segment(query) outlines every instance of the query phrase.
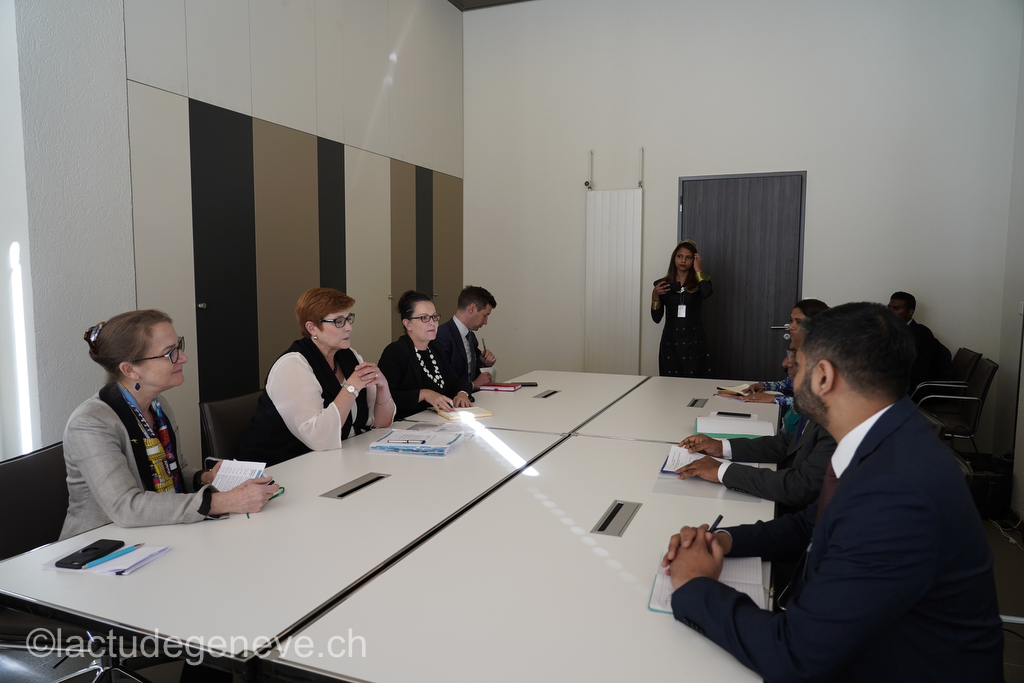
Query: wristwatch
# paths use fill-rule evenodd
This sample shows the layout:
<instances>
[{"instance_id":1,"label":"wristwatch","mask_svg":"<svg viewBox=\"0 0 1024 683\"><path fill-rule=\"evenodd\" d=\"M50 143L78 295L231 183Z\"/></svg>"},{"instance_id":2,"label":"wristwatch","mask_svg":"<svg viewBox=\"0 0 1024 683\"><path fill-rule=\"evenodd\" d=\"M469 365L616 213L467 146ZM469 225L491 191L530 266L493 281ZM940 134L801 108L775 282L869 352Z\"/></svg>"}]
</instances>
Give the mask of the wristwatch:
<instances>
[{"instance_id":1,"label":"wristwatch","mask_svg":"<svg viewBox=\"0 0 1024 683\"><path fill-rule=\"evenodd\" d=\"M346 382L347 383L343 383L342 388L347 391L354 396L357 395L358 392L354 386Z\"/></svg>"}]
</instances>

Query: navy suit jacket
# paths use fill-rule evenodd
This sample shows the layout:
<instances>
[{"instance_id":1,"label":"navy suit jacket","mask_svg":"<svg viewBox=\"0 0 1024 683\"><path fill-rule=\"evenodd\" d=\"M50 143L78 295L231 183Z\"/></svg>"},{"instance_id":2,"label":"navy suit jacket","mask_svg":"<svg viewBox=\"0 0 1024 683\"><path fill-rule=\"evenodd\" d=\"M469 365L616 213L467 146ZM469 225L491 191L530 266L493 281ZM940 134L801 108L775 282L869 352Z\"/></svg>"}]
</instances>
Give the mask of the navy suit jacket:
<instances>
[{"instance_id":1,"label":"navy suit jacket","mask_svg":"<svg viewBox=\"0 0 1024 683\"><path fill-rule=\"evenodd\" d=\"M993 560L976 510L950 450L936 438L909 398L903 398L884 413L865 436L816 526L817 502L801 512L770 521L732 528L732 556L758 556L770 560L795 559L807 550L792 582L786 612L774 613L758 609L748 597L710 578L691 579L673 594L672 603L676 618L707 636L768 681L1003 681L1002 634L992 570Z\"/></svg>"},{"instance_id":2,"label":"navy suit jacket","mask_svg":"<svg viewBox=\"0 0 1024 683\"><path fill-rule=\"evenodd\" d=\"M438 327L435 339L445 351L446 358L457 376L463 383L462 389L470 393L476 391L472 383L480 373L482 365L481 354L475 334L471 331L469 333L472 350L477 360L477 369L473 376L469 377L469 370L463 341L454 317Z\"/></svg>"}]
</instances>

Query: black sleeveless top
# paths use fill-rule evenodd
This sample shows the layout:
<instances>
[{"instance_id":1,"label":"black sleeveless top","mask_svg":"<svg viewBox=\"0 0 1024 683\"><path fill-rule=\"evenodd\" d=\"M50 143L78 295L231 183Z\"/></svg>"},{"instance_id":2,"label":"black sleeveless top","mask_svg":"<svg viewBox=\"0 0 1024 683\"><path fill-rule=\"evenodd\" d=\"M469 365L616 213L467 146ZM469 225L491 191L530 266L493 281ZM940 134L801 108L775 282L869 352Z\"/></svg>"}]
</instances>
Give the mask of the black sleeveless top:
<instances>
[{"instance_id":1,"label":"black sleeveless top","mask_svg":"<svg viewBox=\"0 0 1024 683\"><path fill-rule=\"evenodd\" d=\"M258 402L257 411L240 442L240 458L247 460L266 462L268 466L280 463L311 451L309 447L291 433L270 397L265 388ZM294 342L284 354L296 352L301 354L309 364L322 389L323 407L327 409L341 390L341 385L334 370L311 339L305 337ZM354 421L350 411L342 428L342 440L370 429L366 423L370 414L365 388L356 395L357 417ZM342 349L335 354L334 362L346 377L350 377L359 361L352 349Z\"/></svg>"}]
</instances>

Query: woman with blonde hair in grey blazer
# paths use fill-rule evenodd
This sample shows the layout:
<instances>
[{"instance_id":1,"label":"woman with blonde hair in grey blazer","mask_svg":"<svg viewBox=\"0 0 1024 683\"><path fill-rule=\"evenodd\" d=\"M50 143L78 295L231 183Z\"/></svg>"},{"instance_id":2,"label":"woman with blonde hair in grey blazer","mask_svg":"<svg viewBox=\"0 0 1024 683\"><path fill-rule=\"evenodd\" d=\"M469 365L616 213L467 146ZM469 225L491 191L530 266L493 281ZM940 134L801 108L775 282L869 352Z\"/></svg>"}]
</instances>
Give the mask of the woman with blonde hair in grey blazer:
<instances>
[{"instance_id":1,"label":"woman with blonde hair in grey blazer","mask_svg":"<svg viewBox=\"0 0 1024 683\"><path fill-rule=\"evenodd\" d=\"M154 310L124 312L89 329L84 337L89 346L90 357L107 371L108 383L73 412L65 430L63 446L68 474L69 507L60 538L64 539L110 522L125 527L188 523L232 512L258 512L280 488L268 477L253 479L227 492L218 492L210 486L220 465L211 470L198 470L188 464L178 447L177 426L169 405L159 394L184 382L183 366L187 361L183 338L177 335L167 314Z\"/></svg>"}]
</instances>

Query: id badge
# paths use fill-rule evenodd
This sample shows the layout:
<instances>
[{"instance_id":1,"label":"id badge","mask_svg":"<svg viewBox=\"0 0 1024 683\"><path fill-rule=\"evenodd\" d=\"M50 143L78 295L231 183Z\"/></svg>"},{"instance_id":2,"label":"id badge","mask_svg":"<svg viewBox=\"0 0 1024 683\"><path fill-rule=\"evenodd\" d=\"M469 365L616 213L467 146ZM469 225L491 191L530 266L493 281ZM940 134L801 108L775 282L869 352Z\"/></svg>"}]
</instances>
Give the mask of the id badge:
<instances>
[{"instance_id":1,"label":"id badge","mask_svg":"<svg viewBox=\"0 0 1024 683\"><path fill-rule=\"evenodd\" d=\"M678 318L685 318L686 316L686 305L682 304L678 306L677 315Z\"/></svg>"}]
</instances>

